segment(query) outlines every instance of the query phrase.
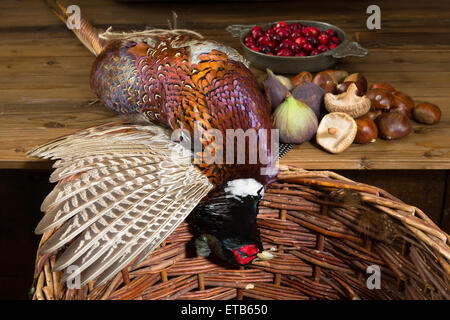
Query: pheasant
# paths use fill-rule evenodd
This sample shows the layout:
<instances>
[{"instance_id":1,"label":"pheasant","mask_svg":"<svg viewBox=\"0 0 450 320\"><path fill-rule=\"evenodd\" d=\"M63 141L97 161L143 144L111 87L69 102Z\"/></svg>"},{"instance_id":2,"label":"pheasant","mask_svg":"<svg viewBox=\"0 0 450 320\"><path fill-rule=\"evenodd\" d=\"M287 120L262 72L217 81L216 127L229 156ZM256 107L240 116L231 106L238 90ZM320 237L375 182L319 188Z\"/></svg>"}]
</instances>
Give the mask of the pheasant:
<instances>
[{"instance_id":1,"label":"pheasant","mask_svg":"<svg viewBox=\"0 0 450 320\"><path fill-rule=\"evenodd\" d=\"M198 254L206 256L211 252L234 265L245 265L256 259L271 258L263 249L256 222L259 201L265 188L277 175L275 142L277 136L272 137L272 124L269 103L244 58L235 50L217 42L206 40L199 34L186 30L149 30L127 33L99 32L82 17L79 29L72 30L85 46L96 56L90 76L90 86L100 101L107 107L130 118L124 121L89 128L55 140L31 150L29 156L57 160L49 181L58 183L42 203L41 210L46 213L34 231L47 239L39 248L40 256L58 252L54 270L63 270L71 266L77 267L74 272L64 274L61 281L68 281L80 276L82 286L96 279L96 285L102 284L131 263L138 263L160 245L189 214L200 236L196 240ZM65 23L70 16L65 7L57 3L53 10Z\"/></svg>"}]
</instances>

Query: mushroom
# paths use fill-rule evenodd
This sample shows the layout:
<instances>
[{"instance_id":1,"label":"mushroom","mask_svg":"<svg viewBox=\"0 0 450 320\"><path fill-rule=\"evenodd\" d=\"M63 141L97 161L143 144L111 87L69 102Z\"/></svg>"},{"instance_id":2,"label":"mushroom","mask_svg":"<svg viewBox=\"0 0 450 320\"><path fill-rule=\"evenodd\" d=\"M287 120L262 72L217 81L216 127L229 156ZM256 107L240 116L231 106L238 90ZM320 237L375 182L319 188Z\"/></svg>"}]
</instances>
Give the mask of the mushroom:
<instances>
[{"instance_id":1,"label":"mushroom","mask_svg":"<svg viewBox=\"0 0 450 320\"><path fill-rule=\"evenodd\" d=\"M326 150L332 153L338 153L342 152L352 144L355 138L357 131L357 125L355 120L347 114L342 112L334 112L326 115L322 118L317 131L316 138L316 142Z\"/></svg>"},{"instance_id":2,"label":"mushroom","mask_svg":"<svg viewBox=\"0 0 450 320\"><path fill-rule=\"evenodd\" d=\"M336 95L329 93L326 94L324 100L326 109L330 112L342 112L346 113L355 118L357 118L365 114L370 110L371 104L370 100L365 96L361 97L357 95L358 88L353 82L348 88L346 92Z\"/></svg>"}]
</instances>

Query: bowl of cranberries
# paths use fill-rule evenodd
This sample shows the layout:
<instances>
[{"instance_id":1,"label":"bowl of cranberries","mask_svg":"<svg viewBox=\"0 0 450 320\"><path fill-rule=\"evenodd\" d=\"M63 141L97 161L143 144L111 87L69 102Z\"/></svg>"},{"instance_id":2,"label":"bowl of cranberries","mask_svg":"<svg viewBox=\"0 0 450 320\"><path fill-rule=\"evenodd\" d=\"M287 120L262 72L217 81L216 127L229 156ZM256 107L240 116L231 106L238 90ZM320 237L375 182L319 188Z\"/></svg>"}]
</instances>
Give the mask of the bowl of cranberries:
<instances>
[{"instance_id":1,"label":"bowl of cranberries","mask_svg":"<svg viewBox=\"0 0 450 320\"><path fill-rule=\"evenodd\" d=\"M323 70L332 66L341 58L348 56L364 57L368 54L368 50L360 46L357 42L349 41L344 31L336 26L324 22L305 20L288 20L256 25L232 25L226 28L235 37L239 37L246 57L254 67L261 69L269 68L274 72L295 74L301 71L307 71L314 72Z\"/></svg>"}]
</instances>

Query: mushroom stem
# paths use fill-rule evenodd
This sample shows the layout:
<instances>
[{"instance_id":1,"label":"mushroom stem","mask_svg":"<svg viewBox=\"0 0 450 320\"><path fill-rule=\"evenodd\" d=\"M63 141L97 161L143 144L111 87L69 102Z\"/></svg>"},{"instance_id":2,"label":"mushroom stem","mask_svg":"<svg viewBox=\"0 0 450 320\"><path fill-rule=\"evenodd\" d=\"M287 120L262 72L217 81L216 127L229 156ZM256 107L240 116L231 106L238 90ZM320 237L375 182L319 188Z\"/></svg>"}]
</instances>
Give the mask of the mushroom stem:
<instances>
[{"instance_id":1,"label":"mushroom stem","mask_svg":"<svg viewBox=\"0 0 450 320\"><path fill-rule=\"evenodd\" d=\"M331 127L329 128L328 129L328 133L333 136L336 137L338 134L338 129Z\"/></svg>"},{"instance_id":2,"label":"mushroom stem","mask_svg":"<svg viewBox=\"0 0 450 320\"><path fill-rule=\"evenodd\" d=\"M352 83L347 89L347 90L344 94L342 100L344 103L348 103L348 104L352 103L357 95L358 88L357 87L355 83Z\"/></svg>"}]
</instances>

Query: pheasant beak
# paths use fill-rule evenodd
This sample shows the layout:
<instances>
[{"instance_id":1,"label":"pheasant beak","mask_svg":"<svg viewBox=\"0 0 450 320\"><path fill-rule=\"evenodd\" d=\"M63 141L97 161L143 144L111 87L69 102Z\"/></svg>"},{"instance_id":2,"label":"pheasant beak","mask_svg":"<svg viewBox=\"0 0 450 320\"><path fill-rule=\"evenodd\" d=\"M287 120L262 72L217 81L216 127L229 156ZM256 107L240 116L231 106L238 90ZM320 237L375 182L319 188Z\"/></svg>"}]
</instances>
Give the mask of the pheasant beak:
<instances>
[{"instance_id":1,"label":"pheasant beak","mask_svg":"<svg viewBox=\"0 0 450 320\"><path fill-rule=\"evenodd\" d=\"M260 253L257 253L257 256L258 260L264 261L269 260L270 260L274 257L273 254L272 254L268 251L265 250Z\"/></svg>"}]
</instances>

